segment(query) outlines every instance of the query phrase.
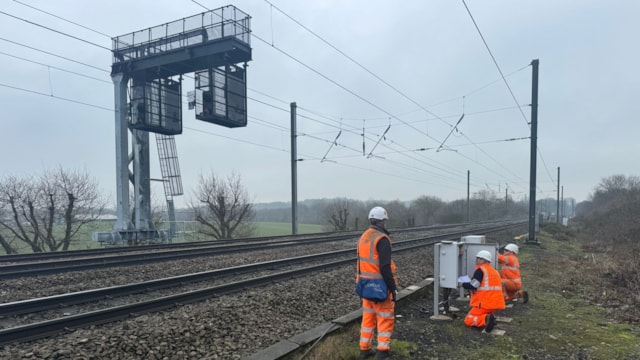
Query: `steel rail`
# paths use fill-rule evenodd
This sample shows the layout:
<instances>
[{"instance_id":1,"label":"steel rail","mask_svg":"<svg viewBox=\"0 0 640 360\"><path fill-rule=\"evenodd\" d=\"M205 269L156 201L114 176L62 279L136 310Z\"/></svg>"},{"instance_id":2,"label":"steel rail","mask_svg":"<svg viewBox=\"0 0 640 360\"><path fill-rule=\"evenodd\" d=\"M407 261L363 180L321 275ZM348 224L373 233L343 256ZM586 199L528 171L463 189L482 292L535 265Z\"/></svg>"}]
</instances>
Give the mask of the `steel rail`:
<instances>
[{"instance_id":1,"label":"steel rail","mask_svg":"<svg viewBox=\"0 0 640 360\"><path fill-rule=\"evenodd\" d=\"M240 252L264 250L295 246L304 246L324 242L345 240L357 236L349 234L301 241L285 240L263 244L229 245L223 245L200 248L161 251L157 252L120 255L114 255L97 257L54 261L37 262L7 265L0 266L0 279L7 279L31 276L46 275L74 271L132 265L198 257L221 255Z\"/></svg>"},{"instance_id":2,"label":"steel rail","mask_svg":"<svg viewBox=\"0 0 640 360\"><path fill-rule=\"evenodd\" d=\"M73 250L51 252L20 254L0 255L0 263L9 263L26 262L92 256L104 256L116 253L141 252L158 250L206 247L220 245L234 245L252 243L262 243L287 239L297 241L312 240L337 234L334 232L329 232L327 233L318 233L299 235L288 235L221 240L210 240L194 242L186 242L166 244L153 244L143 245L121 246L95 249Z\"/></svg>"},{"instance_id":3,"label":"steel rail","mask_svg":"<svg viewBox=\"0 0 640 360\"><path fill-rule=\"evenodd\" d=\"M54 309L111 298L157 290L192 283L216 279L217 281L221 277L248 273L311 261L339 256L347 252L343 250L321 253L244 265L189 274L123 285L75 292L0 304L0 316L12 316ZM348 250L350 254L354 250Z\"/></svg>"},{"instance_id":4,"label":"steel rail","mask_svg":"<svg viewBox=\"0 0 640 360\"><path fill-rule=\"evenodd\" d=\"M53 335L66 330L111 322L145 313L162 310L188 303L200 301L213 297L240 292L250 288L266 285L279 280L284 280L312 272L325 271L340 266L353 263L356 259L354 256L349 258L277 273L225 284L139 302L55 319L11 328L0 330L0 346L16 342L33 340ZM460 233L443 234L432 237L411 240L412 243L428 240L433 240L427 244L423 243L395 248L394 252L399 253L416 250L432 244L438 241L455 240L459 238ZM518 223L481 229L475 231L495 232L522 225ZM407 245L408 240L397 243Z\"/></svg>"}]
</instances>

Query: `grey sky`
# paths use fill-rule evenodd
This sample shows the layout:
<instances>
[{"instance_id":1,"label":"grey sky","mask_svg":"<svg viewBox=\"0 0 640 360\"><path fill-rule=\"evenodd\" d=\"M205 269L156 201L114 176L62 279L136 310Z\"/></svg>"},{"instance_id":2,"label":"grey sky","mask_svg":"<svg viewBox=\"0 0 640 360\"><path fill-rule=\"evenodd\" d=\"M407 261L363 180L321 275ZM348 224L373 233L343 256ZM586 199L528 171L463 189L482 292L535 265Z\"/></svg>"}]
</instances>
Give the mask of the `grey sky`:
<instances>
[{"instance_id":1,"label":"grey sky","mask_svg":"<svg viewBox=\"0 0 640 360\"><path fill-rule=\"evenodd\" d=\"M640 74L637 70L640 2L632 1L470 0L466 2L522 109L520 113L461 1L407 1L351 0L270 1L242 0L231 3L251 16L253 57L248 69L249 123L246 128L229 129L195 120L193 111L184 110L184 134L175 136L186 195L176 201L180 207L190 196L200 173L239 174L256 202L290 201L289 102L298 104L298 170L298 199L345 197L360 199L410 200L422 195L436 196L448 201L466 197L467 170L471 170L471 193L487 188L504 197L506 185L510 195L520 200L529 194L529 139L529 129L531 93L531 59L540 59L539 117L538 198L555 197L558 166L565 197L583 201L603 177L615 174L637 175L640 127L634 104L640 94ZM0 97L2 104L2 173L14 175L41 174L42 170L58 166L85 169L98 179L104 192L115 195L115 144L112 83L109 74L112 57L109 51L0 14ZM111 39L45 14L22 4L37 8L111 36L117 36L204 12L203 8L191 0L87 1L2 0L1 11L72 35L110 49ZM395 91L278 11L286 13L402 93ZM152 137L151 176L160 177L154 137ZM19 43L97 67L92 68L15 44ZM445 143L444 150L436 151L464 111L464 118ZM153 184L153 199L163 200L162 187ZM230 3L198 1L213 9ZM185 78L183 93L193 89L193 82ZM61 68L96 78L81 77L55 68ZM44 96L18 90L10 86L55 96ZM65 101L61 98L92 104L105 109ZM371 157L363 156L363 126L365 155L375 148ZM335 147L330 144L342 129Z\"/></svg>"}]
</instances>

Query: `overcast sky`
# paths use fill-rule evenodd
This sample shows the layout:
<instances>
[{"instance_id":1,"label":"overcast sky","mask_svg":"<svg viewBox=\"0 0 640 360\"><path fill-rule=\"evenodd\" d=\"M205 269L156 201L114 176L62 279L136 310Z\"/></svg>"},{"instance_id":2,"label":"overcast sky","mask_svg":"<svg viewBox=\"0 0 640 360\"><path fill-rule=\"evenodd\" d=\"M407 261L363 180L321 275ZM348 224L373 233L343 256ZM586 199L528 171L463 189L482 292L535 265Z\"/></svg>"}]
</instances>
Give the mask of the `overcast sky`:
<instances>
[{"instance_id":1,"label":"overcast sky","mask_svg":"<svg viewBox=\"0 0 640 360\"><path fill-rule=\"evenodd\" d=\"M356 199L411 200L425 194L450 201L467 197L467 171L471 172L471 193L486 189L521 200L529 195L529 184L532 59L540 60L537 198L556 197L558 166L564 197L585 201L602 178L615 174L638 175L640 124L637 107L640 90L639 54L640 1L469 0L465 2L508 84L508 88L462 1L298 0L242 0L231 3L251 16L253 58L248 67L248 127L230 129L196 120L184 101L183 134L175 136L186 195L175 200L179 207L190 199L200 173L238 174L255 202L291 201L290 119L289 104L296 101L298 108L298 178L298 199L346 197ZM0 141L2 175L37 175L50 168L86 169L115 203L115 146L113 85L110 78L112 37L170 22L205 11L201 4L211 9L230 4L213 1L172 0L102 1L58 0L0 0L0 99L2 111ZM155 137L151 136L151 176L160 179ZM165 198L161 186L154 182L152 198L159 202ZM193 90L193 81L185 77L182 93ZM79 39L75 39L32 24L36 23Z\"/></svg>"}]
</instances>

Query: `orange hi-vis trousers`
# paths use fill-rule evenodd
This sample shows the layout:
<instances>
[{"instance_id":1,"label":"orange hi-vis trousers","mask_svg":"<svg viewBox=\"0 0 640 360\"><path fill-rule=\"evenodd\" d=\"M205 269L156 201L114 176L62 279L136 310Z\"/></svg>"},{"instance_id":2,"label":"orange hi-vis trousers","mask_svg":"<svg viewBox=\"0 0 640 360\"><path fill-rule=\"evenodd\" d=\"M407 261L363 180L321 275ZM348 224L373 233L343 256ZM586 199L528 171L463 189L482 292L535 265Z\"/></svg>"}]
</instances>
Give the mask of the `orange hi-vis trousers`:
<instances>
[{"instance_id":1,"label":"orange hi-vis trousers","mask_svg":"<svg viewBox=\"0 0 640 360\"><path fill-rule=\"evenodd\" d=\"M511 279L502 279L503 294L504 294L505 301L507 301L515 299L517 294L518 290L520 290L522 285L520 281L515 281Z\"/></svg>"},{"instance_id":2,"label":"orange hi-vis trousers","mask_svg":"<svg viewBox=\"0 0 640 360\"><path fill-rule=\"evenodd\" d=\"M467 326L472 327L484 327L486 324L486 317L494 312L494 310L489 310L476 307L472 307L465 318L464 322Z\"/></svg>"},{"instance_id":3,"label":"orange hi-vis trousers","mask_svg":"<svg viewBox=\"0 0 640 360\"><path fill-rule=\"evenodd\" d=\"M371 349L374 333L377 325L377 351L388 351L390 347L391 336L394 328L395 314L395 304L392 299L392 296L388 296L387 300L377 303L366 299L362 299L362 308L363 310L359 345L361 350L366 350Z\"/></svg>"}]
</instances>

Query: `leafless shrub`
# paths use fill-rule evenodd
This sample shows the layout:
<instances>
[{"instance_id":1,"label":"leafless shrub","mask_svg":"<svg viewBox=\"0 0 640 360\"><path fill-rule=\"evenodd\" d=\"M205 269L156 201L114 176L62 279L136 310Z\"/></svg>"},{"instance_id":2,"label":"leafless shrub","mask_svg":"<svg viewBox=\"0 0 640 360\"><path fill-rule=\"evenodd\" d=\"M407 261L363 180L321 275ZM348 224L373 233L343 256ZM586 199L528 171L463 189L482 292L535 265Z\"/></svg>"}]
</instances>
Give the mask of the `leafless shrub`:
<instances>
[{"instance_id":1,"label":"leafless shrub","mask_svg":"<svg viewBox=\"0 0 640 360\"><path fill-rule=\"evenodd\" d=\"M198 187L194 192L195 200L191 200L190 206L201 226L200 232L218 239L226 239L248 237L255 233L255 225L251 222L254 218L253 204L246 189L243 185L239 175L232 174L224 178L216 177L212 171L209 176L200 175Z\"/></svg>"}]
</instances>

